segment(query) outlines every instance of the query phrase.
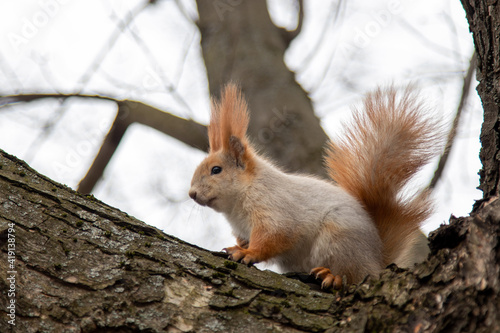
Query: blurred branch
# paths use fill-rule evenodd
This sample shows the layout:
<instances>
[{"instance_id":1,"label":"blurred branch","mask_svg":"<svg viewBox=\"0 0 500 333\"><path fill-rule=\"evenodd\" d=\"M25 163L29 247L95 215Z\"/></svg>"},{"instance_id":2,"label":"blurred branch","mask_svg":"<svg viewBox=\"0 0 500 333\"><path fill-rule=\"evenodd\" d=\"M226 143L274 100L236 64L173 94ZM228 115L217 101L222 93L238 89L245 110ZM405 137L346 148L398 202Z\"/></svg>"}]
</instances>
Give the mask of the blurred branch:
<instances>
[{"instance_id":1,"label":"blurred branch","mask_svg":"<svg viewBox=\"0 0 500 333\"><path fill-rule=\"evenodd\" d=\"M142 3L135 8L124 18L112 33L90 65L77 82L75 90L79 93L81 93L92 77L97 71L110 51L114 46L122 33L145 8L151 4L149 1ZM53 117L42 126L42 131L32 143L26 154L26 159L30 160L33 154L35 154L39 146L43 143L45 138L49 136L56 124L62 117L67 110L66 99L62 98L59 106L55 112Z\"/></svg>"},{"instance_id":2,"label":"blurred branch","mask_svg":"<svg viewBox=\"0 0 500 333\"><path fill-rule=\"evenodd\" d=\"M183 52L181 54L180 59L180 63L175 67L179 70L173 75L174 77L175 84L177 87L179 83L181 78L182 78L185 67L186 61L187 63L188 54L191 49L197 40L196 37L197 35L196 30L193 30L193 33L189 42L185 43Z\"/></svg>"},{"instance_id":3,"label":"blurred branch","mask_svg":"<svg viewBox=\"0 0 500 333\"><path fill-rule=\"evenodd\" d=\"M323 85L325 80L329 76L333 76L330 72L334 63L334 58L339 48L337 44L331 51L327 59L328 59L327 64L320 77L316 80L314 85L309 88L309 92L313 92L319 89L319 87ZM337 6L335 10L335 25L339 24L340 18L341 13L345 10L345 1L339 0ZM311 62L312 57L312 56L316 54L311 52L309 56L311 57L310 59L304 59L308 61L302 70L304 70ZM341 31L342 27L341 25L337 30L337 32L340 36L342 33ZM345 66L340 66L339 70L344 71L348 68ZM320 44L317 44L316 47L319 51ZM347 83L347 80L341 80ZM324 38L324 36L321 37Z\"/></svg>"},{"instance_id":4,"label":"blurred branch","mask_svg":"<svg viewBox=\"0 0 500 333\"><path fill-rule=\"evenodd\" d=\"M412 24L402 17L396 15L396 18L399 22L402 27L405 28L421 41L422 43L427 45L431 49L435 50L435 52L439 53L447 57L450 53L455 55L456 57L460 58L461 54L456 50L454 50L430 40L428 36L424 35L420 30L412 25Z\"/></svg>"},{"instance_id":5,"label":"blurred branch","mask_svg":"<svg viewBox=\"0 0 500 333\"><path fill-rule=\"evenodd\" d=\"M153 53L149 47L146 43L141 37L138 32L133 29L128 29L128 31L133 38L136 43L148 59L153 69L157 72L158 76L162 82L163 86L165 90L171 93L173 98L188 111L189 118L193 115L193 111L190 107L186 100L179 93L176 86L167 78L161 66L159 60L158 62Z\"/></svg>"},{"instance_id":6,"label":"blurred branch","mask_svg":"<svg viewBox=\"0 0 500 333\"><path fill-rule=\"evenodd\" d=\"M193 17L189 15L183 3L179 0L174 0L174 2L177 6L180 12L188 22L189 22L195 26L196 26L195 20L196 22L196 17Z\"/></svg>"},{"instance_id":7,"label":"blurred branch","mask_svg":"<svg viewBox=\"0 0 500 333\"><path fill-rule=\"evenodd\" d=\"M291 31L286 31L285 36L285 41L289 44L290 44L292 40L296 38L300 33L302 29L304 17L304 4L303 0L297 0L298 6L299 6L298 17L298 21L296 29L295 29Z\"/></svg>"},{"instance_id":8,"label":"blurred branch","mask_svg":"<svg viewBox=\"0 0 500 333\"><path fill-rule=\"evenodd\" d=\"M468 98L472 81L474 77L474 73L476 68L476 53L475 50L470 60L469 67L463 81L462 93L455 117L452 126L450 130L444 152L439 161L437 168L431 181L427 188L433 190L441 177L444 169L448 160L449 154L453 145L457 132L457 130L462 112L464 108L467 103Z\"/></svg>"},{"instance_id":9,"label":"blurred branch","mask_svg":"<svg viewBox=\"0 0 500 333\"><path fill-rule=\"evenodd\" d=\"M92 98L113 101L118 102L117 100L110 97L99 95L90 95L74 93L72 94L58 94L60 93L42 94L35 93L33 94L27 94L11 95L0 97L0 108L7 106L10 106L16 104L25 102L29 102L42 99L65 99L73 97Z\"/></svg>"},{"instance_id":10,"label":"blurred branch","mask_svg":"<svg viewBox=\"0 0 500 333\"><path fill-rule=\"evenodd\" d=\"M119 100L109 97L98 95L68 94L32 94L28 95L18 95L8 96L0 98L0 108L9 105L49 98L62 98L67 99L71 97L101 99L115 102L118 106L118 112L114 122L110 130L106 136L100 149L86 176L82 180L79 185L78 190L84 193L90 193L93 188L102 175L106 166L114 153L127 129L132 123L138 123L153 128L190 146L204 151L208 150L208 143L207 139L206 126L200 124L191 120L187 120L176 116L140 102L127 100Z\"/></svg>"},{"instance_id":11,"label":"blurred branch","mask_svg":"<svg viewBox=\"0 0 500 333\"><path fill-rule=\"evenodd\" d=\"M91 192L97 182L101 177L106 167L117 148L122 138L130 124L127 120L124 111L119 107L117 115L111 127L102 144L96 157L84 178L79 183L77 190L83 193L87 194Z\"/></svg>"},{"instance_id":12,"label":"blurred branch","mask_svg":"<svg viewBox=\"0 0 500 333\"><path fill-rule=\"evenodd\" d=\"M330 8L328 10L329 14L323 25L320 36L317 40L315 46L312 47L311 50L302 61L298 68L301 71L305 71L308 66L312 63L312 59L319 53L319 48L323 45L325 45L324 41L329 24L332 22L336 25L340 16L341 11L341 7L344 1L342 0L338 0L337 2L334 0L331 4ZM336 8L334 8L336 4Z\"/></svg>"},{"instance_id":13,"label":"blurred branch","mask_svg":"<svg viewBox=\"0 0 500 333\"><path fill-rule=\"evenodd\" d=\"M131 123L138 123L153 128L190 146L203 151L208 151L207 127L192 120L188 120L165 112L143 103L135 101L126 100L118 103L119 110L126 110L125 117Z\"/></svg>"},{"instance_id":14,"label":"blurred branch","mask_svg":"<svg viewBox=\"0 0 500 333\"><path fill-rule=\"evenodd\" d=\"M118 112L114 122L90 168L85 176L81 181L78 187L78 191L85 193L90 193L100 178L101 178L105 168L116 150L129 125L133 123L138 123L148 126L168 135L190 146L203 150L208 150L208 145L206 127L192 121L183 119L164 112L143 103L132 101L122 101L118 103Z\"/></svg>"},{"instance_id":15,"label":"blurred branch","mask_svg":"<svg viewBox=\"0 0 500 333\"><path fill-rule=\"evenodd\" d=\"M450 44L453 44L453 49L456 50L460 50L460 42L459 35L456 24L455 20L451 17L450 12L451 14L451 4L447 3L449 12L444 11L442 14L444 21L449 28L450 32ZM457 64L462 64L463 62L463 57L461 56L461 52L455 52L455 56L457 61Z\"/></svg>"},{"instance_id":16,"label":"blurred branch","mask_svg":"<svg viewBox=\"0 0 500 333\"><path fill-rule=\"evenodd\" d=\"M77 83L76 91L80 92L90 80L93 75L99 68L103 62L105 58L109 53L116 43L122 34L130 25L141 12L151 4L148 0L147 2L140 4L126 15L124 19L118 20L118 23L114 30L108 39L103 45L103 47L98 53L86 72L82 76Z\"/></svg>"},{"instance_id":17,"label":"blurred branch","mask_svg":"<svg viewBox=\"0 0 500 333\"><path fill-rule=\"evenodd\" d=\"M70 94L28 94L26 95L15 95L0 97L0 108L10 105L25 102L29 102L42 99L53 98L62 98L67 99L73 97L98 99L110 101L117 103L120 109L126 110L125 118L129 124L138 123L151 127L190 146L204 151L208 150L208 143L206 135L206 126L200 124L192 120L181 118L143 103L137 101L123 100L118 100L111 97L100 95Z\"/></svg>"},{"instance_id":18,"label":"blurred branch","mask_svg":"<svg viewBox=\"0 0 500 333\"><path fill-rule=\"evenodd\" d=\"M21 81L15 72L10 66L8 62L3 55L4 54L0 52L0 71L4 73L5 77L10 81L8 82L14 82L13 86L18 87L13 91L17 93L18 90L22 88L22 83Z\"/></svg>"}]
</instances>

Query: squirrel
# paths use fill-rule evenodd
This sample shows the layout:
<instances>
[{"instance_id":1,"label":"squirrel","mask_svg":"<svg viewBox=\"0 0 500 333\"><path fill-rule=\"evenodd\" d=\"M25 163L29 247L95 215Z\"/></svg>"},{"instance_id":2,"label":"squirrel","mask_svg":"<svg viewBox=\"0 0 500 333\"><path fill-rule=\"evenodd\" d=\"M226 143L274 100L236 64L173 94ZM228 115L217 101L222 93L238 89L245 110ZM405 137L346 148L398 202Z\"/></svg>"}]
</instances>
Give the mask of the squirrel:
<instances>
[{"instance_id":1,"label":"squirrel","mask_svg":"<svg viewBox=\"0 0 500 333\"><path fill-rule=\"evenodd\" d=\"M231 225L237 245L223 249L228 253L230 259L250 265L264 261L274 263L284 272L309 272L322 280L322 288L339 288L345 283L359 283L368 275L374 276L389 264L395 263L399 266L408 267L425 259L428 251L427 240L419 228L432 212L429 191L421 191L412 196L400 192L412 177L439 152L440 136L440 124L423 113L424 107L410 87L401 92L394 88L380 89L366 95L362 110L355 110L353 121L347 128L344 138L329 142L326 150L325 163L331 180L323 180L312 176L286 173L256 151L246 135L249 119L248 107L237 84L229 83L222 89L220 101L212 99L210 122L208 128L209 154L195 170L188 195L199 204L223 213Z\"/></svg>"}]
</instances>

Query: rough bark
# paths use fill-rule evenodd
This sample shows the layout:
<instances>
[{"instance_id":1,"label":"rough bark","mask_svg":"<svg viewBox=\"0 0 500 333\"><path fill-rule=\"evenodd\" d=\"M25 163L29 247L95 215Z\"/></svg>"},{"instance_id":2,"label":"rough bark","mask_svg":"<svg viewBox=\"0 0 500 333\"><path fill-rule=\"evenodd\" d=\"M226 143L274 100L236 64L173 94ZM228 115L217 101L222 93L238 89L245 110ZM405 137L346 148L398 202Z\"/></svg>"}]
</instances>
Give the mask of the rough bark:
<instances>
[{"instance_id":1,"label":"rough bark","mask_svg":"<svg viewBox=\"0 0 500 333\"><path fill-rule=\"evenodd\" d=\"M300 85L295 81L294 74L284 64L284 55L290 43L290 33L274 25L269 16L266 0L240 1L201 0L197 2L200 20L198 24L201 35L201 45L207 72L211 96L218 96L223 85L230 81L239 83L249 103L251 118L249 126L250 137L257 146L281 166L290 171L299 171L319 175L325 175L322 160L323 149L327 137L314 113L311 101ZM299 26L291 35L295 36L300 29L300 19Z\"/></svg>"},{"instance_id":2,"label":"rough bark","mask_svg":"<svg viewBox=\"0 0 500 333\"><path fill-rule=\"evenodd\" d=\"M21 161L0 151L0 289L0 332L161 332L165 331L200 332L328 331L333 332L389 331L394 332L492 332L500 330L500 265L500 247L497 240L500 230L500 201L496 200L483 207L479 213L470 218L452 219L452 225L442 228L431 237L432 254L429 260L412 271L405 271L392 266L385 270L379 279L369 279L356 286L348 286L339 293L317 291L317 286L271 272L229 261L220 253L213 253L185 243L98 201L93 196L84 196L37 173ZM14 262L8 262L8 235L15 235ZM8 323L10 310L6 306L15 300L15 327ZM14 289L15 295L8 295Z\"/></svg>"},{"instance_id":3,"label":"rough bark","mask_svg":"<svg viewBox=\"0 0 500 333\"><path fill-rule=\"evenodd\" d=\"M477 54L477 78L479 82L477 89L482 101L484 112L484 119L480 137L481 145L480 158L483 166L480 172L480 188L483 192L483 198L487 200L491 197L499 196L500 165L499 154L500 140L500 128L499 124L500 104L500 8L498 1L470 0L462 0L469 24L470 30L473 34L475 47Z\"/></svg>"},{"instance_id":4,"label":"rough bark","mask_svg":"<svg viewBox=\"0 0 500 333\"><path fill-rule=\"evenodd\" d=\"M283 301L281 293L292 292L307 305L311 298L322 300L332 295L309 294L306 286L298 282L231 262L207 251L191 246L98 201L91 196L83 196L38 174L22 162L0 151L0 227L1 251L0 268L2 272L0 301L1 307L0 331L36 332L40 331L65 332L115 331L119 332L176 330L201 332L217 330L230 331L254 317L248 315L248 308L252 301L272 309ZM262 318L249 324L248 332L260 331L275 324L270 319ZM8 234L15 235L15 262L8 268L7 252ZM13 299L16 305L15 327L7 323L7 304ZM8 271L15 271L15 297L8 297L9 284L4 274ZM13 222L13 231L8 229Z\"/></svg>"}]
</instances>

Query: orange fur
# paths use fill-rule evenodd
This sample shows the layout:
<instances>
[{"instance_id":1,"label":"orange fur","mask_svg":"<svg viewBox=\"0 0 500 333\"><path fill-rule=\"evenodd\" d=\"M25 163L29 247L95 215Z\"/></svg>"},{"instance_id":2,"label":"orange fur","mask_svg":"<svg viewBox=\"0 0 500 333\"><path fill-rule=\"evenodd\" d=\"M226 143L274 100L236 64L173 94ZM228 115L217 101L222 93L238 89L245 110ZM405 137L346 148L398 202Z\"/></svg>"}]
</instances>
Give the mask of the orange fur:
<instances>
[{"instance_id":1,"label":"orange fur","mask_svg":"<svg viewBox=\"0 0 500 333\"><path fill-rule=\"evenodd\" d=\"M208 168L213 165L219 165L223 163L223 162L220 157L214 154L209 154L211 155L208 155L205 161L205 164L207 168Z\"/></svg>"},{"instance_id":2,"label":"orange fur","mask_svg":"<svg viewBox=\"0 0 500 333\"><path fill-rule=\"evenodd\" d=\"M249 242L245 242L240 239L237 239L238 246L230 247L225 249L232 259L237 261L242 260L243 263L247 264L256 263L268 260L277 256L278 255L287 251L293 247L296 241L296 237L292 237L282 232L284 230L277 230L277 232L270 232L269 227L265 223L254 226L251 233Z\"/></svg>"},{"instance_id":3,"label":"orange fur","mask_svg":"<svg viewBox=\"0 0 500 333\"><path fill-rule=\"evenodd\" d=\"M253 224L254 224L250 237L250 245L249 249L257 249L265 260L275 257L277 255L287 251L293 247L297 240L297 235L294 234L293 230L285 230L281 228L275 230L268 224L270 217L263 214L259 211L255 211L252 215Z\"/></svg>"},{"instance_id":4,"label":"orange fur","mask_svg":"<svg viewBox=\"0 0 500 333\"><path fill-rule=\"evenodd\" d=\"M329 143L326 162L330 177L340 186L360 200L374 220L382 240L385 265L393 262L411 235L431 213L430 202L426 191L406 199L402 198L401 190L406 185L410 178L436 154L439 147L439 126L437 122L425 117L424 108L410 88L406 89L400 97L394 88L390 88L386 91L378 90L365 98L363 112L356 110L353 122L346 127L345 139Z\"/></svg>"},{"instance_id":5,"label":"orange fur","mask_svg":"<svg viewBox=\"0 0 500 333\"><path fill-rule=\"evenodd\" d=\"M232 155L239 154L231 143L231 137L238 138L244 150L243 150L241 158L245 163L246 170L249 174L253 174L254 163L252 163L253 158L253 150L250 146L247 139L246 134L249 122L249 116L247 103L243 97L238 86L233 83L229 83L223 88L220 101L212 99L211 104L211 112L210 123L208 128L208 132L210 148L211 153L221 150Z\"/></svg>"}]
</instances>

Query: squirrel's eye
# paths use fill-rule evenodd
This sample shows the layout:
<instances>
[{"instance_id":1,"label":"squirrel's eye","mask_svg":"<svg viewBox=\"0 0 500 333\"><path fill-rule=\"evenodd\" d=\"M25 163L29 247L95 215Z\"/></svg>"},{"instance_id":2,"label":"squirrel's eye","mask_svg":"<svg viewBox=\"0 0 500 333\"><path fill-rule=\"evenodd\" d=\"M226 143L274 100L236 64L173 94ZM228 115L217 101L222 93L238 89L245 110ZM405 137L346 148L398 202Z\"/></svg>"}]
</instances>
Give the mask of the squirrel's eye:
<instances>
[{"instance_id":1,"label":"squirrel's eye","mask_svg":"<svg viewBox=\"0 0 500 333\"><path fill-rule=\"evenodd\" d=\"M219 166L214 166L211 170L211 174L213 175L218 174L222 172L222 168Z\"/></svg>"}]
</instances>

